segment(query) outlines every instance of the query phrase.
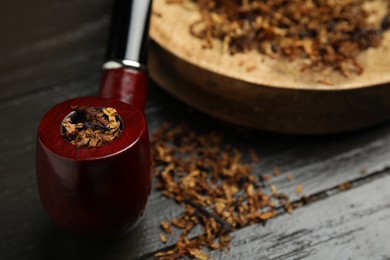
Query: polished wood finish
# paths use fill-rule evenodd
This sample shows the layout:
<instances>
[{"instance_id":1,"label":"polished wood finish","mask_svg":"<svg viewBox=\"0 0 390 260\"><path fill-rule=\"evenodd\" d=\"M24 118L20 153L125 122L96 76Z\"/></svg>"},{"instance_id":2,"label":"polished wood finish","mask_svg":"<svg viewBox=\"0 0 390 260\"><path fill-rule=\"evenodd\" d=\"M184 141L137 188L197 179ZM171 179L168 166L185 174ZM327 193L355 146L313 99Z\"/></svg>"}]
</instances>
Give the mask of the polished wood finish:
<instances>
[{"instance_id":1,"label":"polished wood finish","mask_svg":"<svg viewBox=\"0 0 390 260\"><path fill-rule=\"evenodd\" d=\"M144 214L147 201L151 191L151 158L149 137L143 112L145 106L147 79L144 73L135 68L122 67L104 70L99 93L100 97L90 97L78 98L63 102L49 110L39 124L36 148L36 170L38 189L46 212L57 225L72 233L89 237L108 238L124 233L135 226ZM61 132L62 122L72 111L74 106L111 107L116 109L121 120L122 134L111 143L98 147L78 149L62 137ZM131 7L137 5L135 1L116 0L117 5L123 4L128 8L127 12L117 7L113 15L118 15L125 21L130 21ZM113 37L127 32L121 30L113 33ZM144 23L148 24L148 17L144 15ZM110 51L115 51L115 45L109 47ZM146 33L141 31L141 36Z\"/></svg>"},{"instance_id":2,"label":"polished wood finish","mask_svg":"<svg viewBox=\"0 0 390 260\"><path fill-rule=\"evenodd\" d=\"M167 237L167 243L161 243L159 222L179 215L184 207L161 196L159 191L153 189L142 221L130 232L113 240L97 241L72 235L58 228L48 217L40 200L35 175L35 149L36 133L40 120L49 109L63 101L82 96L96 96L101 76L100 69L105 50L111 1L105 0L88 1L80 0L59 1L47 0L38 1L16 0L12 1L0 1L0 35L8 35L0 41L0 105L2 128L0 142L0 259L20 259L31 260L54 259L153 259L154 252L168 248L176 242L180 233L175 231L173 235ZM254 149L260 158L260 162L253 165L255 175L272 175L269 185L275 185L279 191L295 199L301 196L295 193L296 184L302 184L304 195L322 194L322 198L289 214L284 214L263 224L253 225L233 233L231 252L209 252L216 259L389 259L390 193L389 184L390 170L390 124L386 123L375 127L346 134L311 137L280 135L251 130L230 125L198 112L169 95L152 81L148 88L148 97L145 114L149 130L153 134L164 121L174 125L185 123L200 133L207 133L212 130L225 133L224 143L244 150ZM336 185L348 180L354 181L351 190L339 192ZM273 176L272 168L279 165L282 172L280 176ZM249 161L250 157L245 152L242 158ZM59 60L51 59L59 53ZM292 175L292 181L287 180L288 175ZM18 17L30 17L24 21ZM367 168L362 175L361 168Z\"/></svg>"},{"instance_id":3,"label":"polished wood finish","mask_svg":"<svg viewBox=\"0 0 390 260\"><path fill-rule=\"evenodd\" d=\"M139 108L143 108L145 103L146 78L141 72L128 69L106 70L102 80L101 94L108 98L96 97L76 98L62 103L52 108L43 118L38 129L37 149L36 159L37 181L41 199L48 214L56 224L68 231L81 235L97 237L112 237L128 230L138 223L144 213L146 204L151 191L151 158L148 133L144 117L140 111L133 106L123 102L134 103ZM84 149L78 149L62 137L60 129L62 120L70 114L72 106L112 107L117 110L123 124L122 134L113 142L100 147Z\"/></svg>"},{"instance_id":4,"label":"polished wood finish","mask_svg":"<svg viewBox=\"0 0 390 260\"><path fill-rule=\"evenodd\" d=\"M144 111L146 98L147 78L144 73L138 70L127 68L120 68L116 69L110 69L104 71L100 88L99 96L104 97L115 99L126 103L131 104L140 111Z\"/></svg>"},{"instance_id":5,"label":"polished wood finish","mask_svg":"<svg viewBox=\"0 0 390 260\"><path fill-rule=\"evenodd\" d=\"M48 214L56 224L68 231L77 234L98 237L110 237L124 232L134 226L143 215L147 201L151 191L151 159L147 129L143 115L130 105L111 99L89 97L87 98L78 98L66 101L56 106L47 113L42 120L38 129L37 152L36 157L37 183L43 204ZM85 149L78 149L62 137L60 133L61 122L71 111L71 106L81 106L104 107L114 107L118 112L122 120L124 127L120 136L113 142L100 147Z\"/></svg>"},{"instance_id":6,"label":"polished wood finish","mask_svg":"<svg viewBox=\"0 0 390 260\"><path fill-rule=\"evenodd\" d=\"M337 72L329 70L315 71L309 68L302 71L305 61L290 61L272 58L259 54L254 51L246 54L237 54L233 56L222 52L222 47L218 42L214 42L214 49L202 49L202 42L189 34L189 25L200 17L194 4L167 4L165 0L156 0L151 28L151 36L154 41L151 51L151 77L166 90L184 102L202 111L221 119L250 127L276 132L299 134L318 134L342 132L363 128L388 120L390 116L390 59L389 51L390 45L390 30L385 33L380 48L367 50L359 56L358 60L363 66L365 71L362 75L346 77ZM378 0L370 3L376 11L374 19L383 17L387 9L386 1Z\"/></svg>"}]
</instances>

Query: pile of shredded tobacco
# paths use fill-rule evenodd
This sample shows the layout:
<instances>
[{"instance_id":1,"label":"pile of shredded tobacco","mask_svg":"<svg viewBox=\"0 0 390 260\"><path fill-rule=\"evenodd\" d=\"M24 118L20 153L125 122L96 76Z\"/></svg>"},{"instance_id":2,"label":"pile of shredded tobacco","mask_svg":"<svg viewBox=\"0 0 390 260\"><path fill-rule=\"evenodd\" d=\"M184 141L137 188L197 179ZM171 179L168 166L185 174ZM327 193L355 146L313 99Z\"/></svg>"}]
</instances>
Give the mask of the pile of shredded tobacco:
<instances>
[{"instance_id":1,"label":"pile of shredded tobacco","mask_svg":"<svg viewBox=\"0 0 390 260\"><path fill-rule=\"evenodd\" d=\"M62 136L78 148L89 148L101 146L111 142L119 136L121 132L121 125L116 109L109 107L101 108L82 106L71 107L73 112L62 121Z\"/></svg>"},{"instance_id":2,"label":"pile of shredded tobacco","mask_svg":"<svg viewBox=\"0 0 390 260\"><path fill-rule=\"evenodd\" d=\"M188 0L174 1L166 0L170 2L183 3L187 1L191 1L196 3L201 14L201 19L193 23L190 27L190 34L205 41L204 48L213 48L212 39L219 39L222 43L222 50L231 54L257 50L261 53L273 57L281 57L293 59L303 58L310 61L309 67L320 69L328 67L340 72L345 76L362 73L363 69L356 59L360 53L372 47L378 47L382 39L382 33L390 27L390 3L386 0L381 0L387 8L386 15L375 21L369 17L373 13L363 7L373 1L359 0L265 0Z\"/></svg>"},{"instance_id":3,"label":"pile of shredded tobacco","mask_svg":"<svg viewBox=\"0 0 390 260\"><path fill-rule=\"evenodd\" d=\"M204 260L210 257L203 251L205 248L222 250L229 249L231 237L229 233L235 230L255 223L264 222L277 215L278 209L289 213L296 207L290 203L286 195L278 193L275 187L271 185L270 193L264 190L268 178L256 177L252 172L251 164L259 160L253 150L248 151L248 157L252 160L244 162L241 151L224 144L222 135L213 132L205 135L200 135L186 126L171 127L166 124L155 133L152 139L152 150L155 169L154 173L158 180L156 189L160 190L162 195L184 206L184 211L180 216L164 220L160 223L162 231L160 238L164 244L167 240L167 236L173 234L173 229L181 230L180 238L172 249L156 253L155 257L162 259L175 259L186 256ZM204 228L200 235L190 235L191 230L198 230ZM280 168L274 168L275 175L280 174Z\"/></svg>"}]
</instances>

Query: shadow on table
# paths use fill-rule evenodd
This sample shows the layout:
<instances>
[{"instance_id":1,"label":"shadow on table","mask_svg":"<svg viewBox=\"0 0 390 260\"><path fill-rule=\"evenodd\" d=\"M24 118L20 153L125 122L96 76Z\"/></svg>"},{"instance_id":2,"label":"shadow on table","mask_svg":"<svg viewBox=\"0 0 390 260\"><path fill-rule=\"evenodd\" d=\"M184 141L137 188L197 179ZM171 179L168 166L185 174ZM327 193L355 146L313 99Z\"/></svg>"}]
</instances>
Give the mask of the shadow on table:
<instances>
[{"instance_id":1,"label":"shadow on table","mask_svg":"<svg viewBox=\"0 0 390 260\"><path fill-rule=\"evenodd\" d=\"M169 122L172 126L184 124L188 126L199 134L207 134L213 131L223 134L226 142L238 148L245 148L252 147L263 155L267 155L277 153L298 147L309 146L319 147L324 146L332 147L342 144L345 150L353 146L357 147L373 140L380 136L385 136L390 127L390 123L386 122L373 126L353 131L338 134L320 135L293 135L268 132L248 128L232 124L213 117L190 107L167 93L156 85L156 83L151 82L148 92L148 104L149 110L146 111L146 117L151 135L157 129L165 122Z\"/></svg>"},{"instance_id":2,"label":"shadow on table","mask_svg":"<svg viewBox=\"0 0 390 260\"><path fill-rule=\"evenodd\" d=\"M142 232L139 231L142 229L143 221L142 221L131 231L119 237L108 240L96 240L79 237L68 233L62 230L52 223L48 221L44 227L45 233L42 238L44 240L39 244L44 248L40 248L38 251L42 254L39 259L100 259L134 259L137 254L131 251L139 245L137 242L142 238Z\"/></svg>"}]
</instances>

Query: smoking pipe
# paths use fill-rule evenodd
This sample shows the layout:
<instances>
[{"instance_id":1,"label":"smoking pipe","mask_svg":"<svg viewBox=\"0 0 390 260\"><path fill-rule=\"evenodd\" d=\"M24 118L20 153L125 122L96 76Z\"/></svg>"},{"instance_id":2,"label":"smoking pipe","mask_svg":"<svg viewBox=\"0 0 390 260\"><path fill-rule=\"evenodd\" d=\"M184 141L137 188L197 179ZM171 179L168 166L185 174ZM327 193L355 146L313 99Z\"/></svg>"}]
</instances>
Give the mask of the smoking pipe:
<instances>
[{"instance_id":1,"label":"smoking pipe","mask_svg":"<svg viewBox=\"0 0 390 260\"><path fill-rule=\"evenodd\" d=\"M85 97L77 98L58 104L46 113L39 125L36 149L36 174L39 193L46 212L57 225L70 232L85 236L107 238L123 233L135 226L143 216L148 198L151 192L151 157L147 127L143 113L147 83L146 70L146 44L148 32L151 0L116 0L112 17L111 32L106 61L98 97ZM123 127L121 135L112 142L99 147L78 149L61 135L62 120L71 114L72 106L111 107L117 110Z\"/></svg>"}]
</instances>

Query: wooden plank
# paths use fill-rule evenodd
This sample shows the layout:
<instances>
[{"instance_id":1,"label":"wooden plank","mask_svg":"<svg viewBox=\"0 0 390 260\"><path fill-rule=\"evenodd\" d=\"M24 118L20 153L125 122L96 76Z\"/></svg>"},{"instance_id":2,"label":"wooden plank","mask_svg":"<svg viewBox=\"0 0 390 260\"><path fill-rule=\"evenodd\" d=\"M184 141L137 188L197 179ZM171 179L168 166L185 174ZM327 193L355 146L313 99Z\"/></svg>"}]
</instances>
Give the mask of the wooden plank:
<instances>
[{"instance_id":1,"label":"wooden plank","mask_svg":"<svg viewBox=\"0 0 390 260\"><path fill-rule=\"evenodd\" d=\"M232 248L229 254L214 251L210 254L216 259L300 259L304 258L315 259L390 259L390 248L388 244L390 240L390 188L390 170L387 175L373 182L356 189L341 193L298 210L292 215L284 215L268 222L265 227L257 225L244 228L233 234Z\"/></svg>"},{"instance_id":2,"label":"wooden plank","mask_svg":"<svg viewBox=\"0 0 390 260\"><path fill-rule=\"evenodd\" d=\"M103 60L106 46L111 5L111 1L103 0L86 2L81 0L59 1L44 0L36 2L25 0L1 1L0 6L1 13L0 34L7 37L2 37L0 44L0 86L2 90L0 97L2 99L22 93L44 88L73 78L99 71Z\"/></svg>"},{"instance_id":3,"label":"wooden plank","mask_svg":"<svg viewBox=\"0 0 390 260\"><path fill-rule=\"evenodd\" d=\"M274 185L281 191L289 195L291 199L296 199L305 194L309 195L333 186L338 183L341 183L359 178L366 175L383 170L390 167L390 137L385 133L390 130L386 127L376 129L384 135L378 140L366 132L353 133L349 136L346 135L332 139L325 138L308 146L297 148L277 155L255 166L255 172L262 173L272 176L270 184ZM279 166L282 172L281 176L275 176L271 169L275 166ZM302 183L303 189L303 194L296 194L296 186ZM289 174L292 178L291 182L286 180Z\"/></svg>"},{"instance_id":4,"label":"wooden plank","mask_svg":"<svg viewBox=\"0 0 390 260\"><path fill-rule=\"evenodd\" d=\"M174 243L175 237L170 237L166 245L159 241L159 220L168 219L180 213L181 208L170 201L161 197L157 192L153 192L148 207L148 211L143 221L135 230L128 235L105 246L68 235L60 231L51 224L41 206L35 186L34 153L35 132L39 121L45 111L62 100L77 96L95 94L100 75L96 73L49 89L4 102L0 107L4 114L5 119L0 160L1 176L0 180L2 208L0 210L1 239L0 252L9 258L20 258L33 259L42 255L42 250L50 256L59 253L63 258L76 257L88 257L106 255L115 258L127 257L132 258L146 256L157 250ZM281 166L282 176L271 178L272 183L278 186L279 190L293 196L295 184L301 182L307 195L335 185L341 181L359 177L359 169L361 165L368 166L369 174L388 166L390 133L388 125L362 132L342 136L314 138L303 138L264 134L226 125L197 113L188 114L185 107L155 87L150 86L147 117L151 133L165 120L173 123L186 122L203 133L213 127L219 131L226 131L226 142L245 148L255 148L262 157L262 162L255 166L255 172L269 174L273 166ZM286 182L287 173L294 174L292 182ZM286 225L294 222L286 217ZM20 244L29 245L20 250ZM24 127L15 127L22 122ZM320 146L324 150L316 150ZM50 247L46 248L48 242Z\"/></svg>"}]
</instances>

